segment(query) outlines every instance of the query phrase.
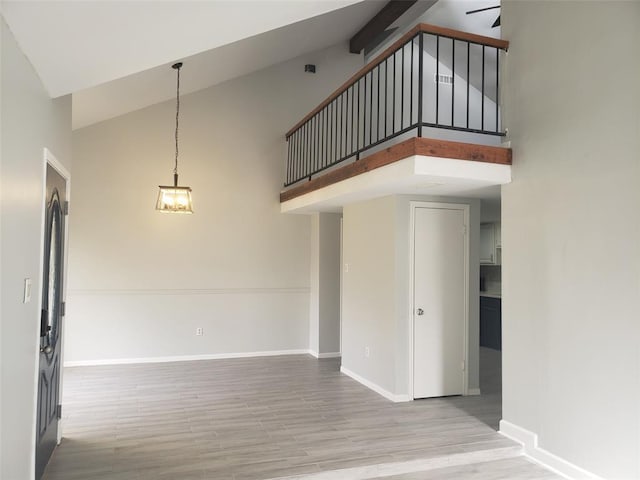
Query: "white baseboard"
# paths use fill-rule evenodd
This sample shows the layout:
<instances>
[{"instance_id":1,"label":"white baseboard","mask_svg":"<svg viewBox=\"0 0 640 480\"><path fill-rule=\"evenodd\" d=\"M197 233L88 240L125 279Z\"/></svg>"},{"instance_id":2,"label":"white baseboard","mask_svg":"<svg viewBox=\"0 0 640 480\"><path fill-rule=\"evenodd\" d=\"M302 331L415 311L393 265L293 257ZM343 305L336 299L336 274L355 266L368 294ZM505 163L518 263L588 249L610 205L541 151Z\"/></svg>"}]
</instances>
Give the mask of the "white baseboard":
<instances>
[{"instance_id":1,"label":"white baseboard","mask_svg":"<svg viewBox=\"0 0 640 480\"><path fill-rule=\"evenodd\" d=\"M476 396L481 395L481 391L480 388L469 388L467 391L467 396Z\"/></svg>"},{"instance_id":2,"label":"white baseboard","mask_svg":"<svg viewBox=\"0 0 640 480\"><path fill-rule=\"evenodd\" d=\"M133 358L115 359L89 360L73 361L64 361L64 367L87 366L114 365L129 364L156 363L160 363L192 361L222 359L243 358L290 355L308 354L311 352L307 349L296 349L292 350L268 351L232 353L210 354L158 357Z\"/></svg>"},{"instance_id":3,"label":"white baseboard","mask_svg":"<svg viewBox=\"0 0 640 480\"><path fill-rule=\"evenodd\" d=\"M332 358L337 358L341 357L341 352L335 352L319 353L313 350L309 350L309 354L319 359Z\"/></svg>"},{"instance_id":4,"label":"white baseboard","mask_svg":"<svg viewBox=\"0 0 640 480\"><path fill-rule=\"evenodd\" d=\"M394 394L388 391L376 384L362 377L348 369L341 365L340 372L350 377L368 388L372 390L391 401L396 403L401 402L407 402L412 400L408 395L400 395Z\"/></svg>"},{"instance_id":5,"label":"white baseboard","mask_svg":"<svg viewBox=\"0 0 640 480\"><path fill-rule=\"evenodd\" d=\"M562 476L569 479L579 479L602 480L602 478L549 452L538 445L538 438L537 434L505 420L501 420L499 433L523 445L525 455L532 460Z\"/></svg>"}]
</instances>

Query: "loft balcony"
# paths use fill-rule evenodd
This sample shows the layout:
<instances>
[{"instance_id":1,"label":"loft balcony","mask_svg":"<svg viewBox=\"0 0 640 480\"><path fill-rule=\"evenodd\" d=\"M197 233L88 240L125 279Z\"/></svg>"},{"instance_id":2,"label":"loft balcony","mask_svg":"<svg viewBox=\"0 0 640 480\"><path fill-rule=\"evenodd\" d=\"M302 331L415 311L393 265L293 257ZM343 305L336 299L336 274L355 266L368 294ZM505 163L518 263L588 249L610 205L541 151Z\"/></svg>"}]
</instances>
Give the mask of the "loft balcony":
<instances>
[{"instance_id":1,"label":"loft balcony","mask_svg":"<svg viewBox=\"0 0 640 480\"><path fill-rule=\"evenodd\" d=\"M484 188L509 183L511 179L511 149L501 145L505 134L500 113L500 66L508 46L507 41L425 24L418 24L358 72L287 132L287 158L284 186L280 196L282 212L332 211L350 202L398 193L467 196Z\"/></svg>"}]
</instances>

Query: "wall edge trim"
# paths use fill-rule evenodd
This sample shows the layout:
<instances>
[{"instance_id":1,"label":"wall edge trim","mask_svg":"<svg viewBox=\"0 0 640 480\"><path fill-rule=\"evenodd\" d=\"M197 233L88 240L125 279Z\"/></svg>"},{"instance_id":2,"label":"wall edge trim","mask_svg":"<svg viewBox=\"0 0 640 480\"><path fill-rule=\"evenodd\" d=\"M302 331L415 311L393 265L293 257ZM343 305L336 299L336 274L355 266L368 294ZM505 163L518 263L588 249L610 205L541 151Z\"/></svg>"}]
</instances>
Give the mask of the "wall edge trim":
<instances>
[{"instance_id":1,"label":"wall edge trim","mask_svg":"<svg viewBox=\"0 0 640 480\"><path fill-rule=\"evenodd\" d=\"M341 358L342 355L341 352L326 352L322 353L319 353L317 358L321 359L332 358Z\"/></svg>"},{"instance_id":2,"label":"wall edge trim","mask_svg":"<svg viewBox=\"0 0 640 480\"><path fill-rule=\"evenodd\" d=\"M91 366L116 365L154 363L168 363L190 361L210 360L239 358L262 357L289 355L304 355L312 353L307 349L293 349L289 350L264 351L248 352L209 354L156 357L126 358L89 360L69 361L64 363L64 367Z\"/></svg>"},{"instance_id":3,"label":"wall edge trim","mask_svg":"<svg viewBox=\"0 0 640 480\"><path fill-rule=\"evenodd\" d=\"M576 479L603 480L602 478L542 448L538 444L538 434L505 420L500 420L499 431L500 434L523 445L524 453L526 457L548 469L568 479Z\"/></svg>"},{"instance_id":4,"label":"wall edge trim","mask_svg":"<svg viewBox=\"0 0 640 480\"><path fill-rule=\"evenodd\" d=\"M345 367L341 365L340 372L342 373L382 396L395 403L406 402L413 400L406 394L402 394L398 395L390 392L378 385L368 380Z\"/></svg>"},{"instance_id":5,"label":"wall edge trim","mask_svg":"<svg viewBox=\"0 0 640 480\"><path fill-rule=\"evenodd\" d=\"M247 288L187 289L69 289L68 295L82 295L86 296L111 295L204 295L243 294L307 294L311 291L309 287L262 288L260 287L251 287Z\"/></svg>"}]
</instances>

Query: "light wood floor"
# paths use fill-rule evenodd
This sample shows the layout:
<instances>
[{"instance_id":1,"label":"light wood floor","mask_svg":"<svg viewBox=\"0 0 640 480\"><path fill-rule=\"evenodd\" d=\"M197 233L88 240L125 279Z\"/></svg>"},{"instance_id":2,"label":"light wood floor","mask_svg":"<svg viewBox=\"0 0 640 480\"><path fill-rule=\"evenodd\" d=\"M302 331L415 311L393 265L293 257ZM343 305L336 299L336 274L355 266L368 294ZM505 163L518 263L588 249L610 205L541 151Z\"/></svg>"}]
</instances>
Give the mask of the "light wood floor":
<instances>
[{"instance_id":1,"label":"light wood floor","mask_svg":"<svg viewBox=\"0 0 640 480\"><path fill-rule=\"evenodd\" d=\"M497 424L501 411L495 395L434 399L394 404L339 372L339 359L318 360L304 355L292 356L154 364L69 368L65 369L63 439L47 469L44 480L192 480L244 480L286 477L319 479L376 478L380 476L400 480L443 478L511 478L546 479L559 478L519 456L520 448L490 427Z\"/></svg>"}]
</instances>

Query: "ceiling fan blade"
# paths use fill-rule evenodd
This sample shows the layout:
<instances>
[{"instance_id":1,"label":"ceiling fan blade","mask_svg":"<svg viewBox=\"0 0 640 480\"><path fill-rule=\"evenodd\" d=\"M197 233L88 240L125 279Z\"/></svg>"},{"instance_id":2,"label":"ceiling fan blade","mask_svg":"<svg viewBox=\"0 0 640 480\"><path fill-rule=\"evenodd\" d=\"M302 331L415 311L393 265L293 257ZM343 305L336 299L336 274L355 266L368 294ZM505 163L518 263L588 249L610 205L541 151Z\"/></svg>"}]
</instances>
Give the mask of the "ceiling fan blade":
<instances>
[{"instance_id":1,"label":"ceiling fan blade","mask_svg":"<svg viewBox=\"0 0 640 480\"><path fill-rule=\"evenodd\" d=\"M500 8L500 5L496 6L495 6L478 9L465 12L467 13L465 14L472 14L481 12L489 10L496 9Z\"/></svg>"},{"instance_id":2,"label":"ceiling fan blade","mask_svg":"<svg viewBox=\"0 0 640 480\"><path fill-rule=\"evenodd\" d=\"M495 28L500 26L501 24L501 18L499 15L492 25L491 29L492 28Z\"/></svg>"}]
</instances>

